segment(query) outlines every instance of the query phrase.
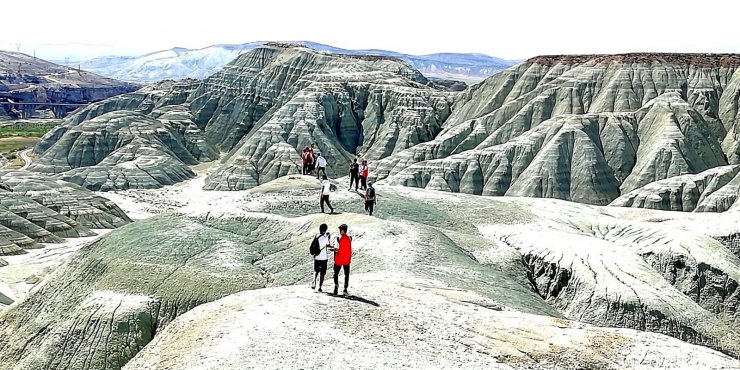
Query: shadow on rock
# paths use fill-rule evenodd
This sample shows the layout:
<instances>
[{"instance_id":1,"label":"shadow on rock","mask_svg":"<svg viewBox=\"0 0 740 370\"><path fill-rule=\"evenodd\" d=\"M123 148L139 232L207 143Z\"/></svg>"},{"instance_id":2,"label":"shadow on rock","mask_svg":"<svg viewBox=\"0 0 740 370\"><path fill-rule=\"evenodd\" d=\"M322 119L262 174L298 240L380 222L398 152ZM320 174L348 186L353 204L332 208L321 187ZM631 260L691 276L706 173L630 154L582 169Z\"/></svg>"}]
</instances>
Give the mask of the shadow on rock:
<instances>
[{"instance_id":1,"label":"shadow on rock","mask_svg":"<svg viewBox=\"0 0 740 370\"><path fill-rule=\"evenodd\" d=\"M380 305L376 302L359 296L351 295L336 295L332 293L327 293L327 296L328 295L335 298L340 298L348 300L357 301L364 303L369 304L376 307L380 307Z\"/></svg>"}]
</instances>

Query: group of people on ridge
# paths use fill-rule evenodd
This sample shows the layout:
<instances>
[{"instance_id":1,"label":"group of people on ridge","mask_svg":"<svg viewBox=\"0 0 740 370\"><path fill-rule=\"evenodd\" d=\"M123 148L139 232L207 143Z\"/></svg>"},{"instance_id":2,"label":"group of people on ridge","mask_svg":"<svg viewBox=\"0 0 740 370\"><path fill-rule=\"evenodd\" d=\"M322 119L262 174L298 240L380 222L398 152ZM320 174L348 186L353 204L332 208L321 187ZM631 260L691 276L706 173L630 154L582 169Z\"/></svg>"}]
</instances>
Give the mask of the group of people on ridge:
<instances>
[{"instance_id":1,"label":"group of people on ridge","mask_svg":"<svg viewBox=\"0 0 740 370\"><path fill-rule=\"evenodd\" d=\"M338 296L339 281L338 277L341 269L344 273L344 280L343 295L348 295L348 290L350 271L350 267L352 256L352 237L346 234L348 229L347 224L343 224L338 227L339 235L332 240L327 224L321 224L319 228L319 234L312 240L310 247L310 252L314 259L314 277L312 285L312 289L316 288L317 279L319 280L318 285L318 292L323 292L322 288L327 270L329 256L329 252L333 252L333 273L334 289L333 294Z\"/></svg>"},{"instance_id":2,"label":"group of people on ridge","mask_svg":"<svg viewBox=\"0 0 740 370\"><path fill-rule=\"evenodd\" d=\"M347 289L349 284L350 266L352 255L352 237L347 234L348 226L342 223L338 228L340 235L333 239L329 232L327 224L321 224L319 228L319 234L313 238L310 247L310 252L314 260L314 277L311 289L316 289L318 279L318 292L322 292L323 285L328 265L329 255L333 254L333 266L334 294L338 295L339 281L339 273L342 269L344 273L344 283L343 294L348 295ZM319 195L321 212L325 213L327 207L333 215L334 209L330 202L330 196L334 186L328 178L326 173L327 161L320 153L316 151L315 144L311 144L310 147L304 147L302 153L303 175L312 175L315 169L317 178L321 180ZM348 167L350 192L354 184L355 193L362 190L366 213L372 216L377 200L376 194L372 182L368 181L369 169L367 160L358 161L355 157Z\"/></svg>"},{"instance_id":3,"label":"group of people on ridge","mask_svg":"<svg viewBox=\"0 0 740 370\"><path fill-rule=\"evenodd\" d=\"M315 144L311 143L309 147L304 147L301 154L302 162L302 174L305 175L313 174L314 171L316 171L317 180L322 172L325 174L325 171L327 163L326 159L322 155L322 154L316 151Z\"/></svg>"},{"instance_id":4,"label":"group of people on ridge","mask_svg":"<svg viewBox=\"0 0 740 370\"><path fill-rule=\"evenodd\" d=\"M367 161L363 159L361 163L357 163L357 158L355 158L349 167L350 185L348 190L352 191L352 185L355 184L355 191L359 191L359 185L362 184L362 190L367 190L367 180L369 173L369 169Z\"/></svg>"},{"instance_id":5,"label":"group of people on ridge","mask_svg":"<svg viewBox=\"0 0 740 370\"><path fill-rule=\"evenodd\" d=\"M367 180L369 175L369 168L367 160L362 160L359 164L357 158L354 158L352 163L349 166L349 177L350 185L348 190L352 190L353 183L356 192L360 192L360 186L364 192L363 197L365 204L365 212L372 217L377 200L375 189L372 183ZM327 207L333 215L334 209L330 202L330 197L333 185L326 175L327 160L319 153L316 159L316 165L318 166L317 177L321 179L321 184L319 192L319 200L321 212L325 213ZM314 143L309 147L304 147L302 156L304 160L303 164L304 174L311 174L314 149ZM308 163L305 158L310 158Z\"/></svg>"},{"instance_id":6,"label":"group of people on ridge","mask_svg":"<svg viewBox=\"0 0 740 370\"><path fill-rule=\"evenodd\" d=\"M305 175L313 174L315 170L317 179L320 179L321 174L326 175L327 160L323 156L320 152L315 152L315 144L311 143L310 147L304 147L301 154L302 160L302 174Z\"/></svg>"}]
</instances>

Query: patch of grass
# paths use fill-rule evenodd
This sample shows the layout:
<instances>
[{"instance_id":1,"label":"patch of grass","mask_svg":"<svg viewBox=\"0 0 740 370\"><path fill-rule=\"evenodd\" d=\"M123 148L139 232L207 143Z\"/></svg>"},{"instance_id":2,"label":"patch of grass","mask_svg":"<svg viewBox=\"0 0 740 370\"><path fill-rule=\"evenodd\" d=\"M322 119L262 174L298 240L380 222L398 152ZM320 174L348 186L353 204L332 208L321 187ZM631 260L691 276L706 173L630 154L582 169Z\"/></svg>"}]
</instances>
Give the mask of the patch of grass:
<instances>
[{"instance_id":1,"label":"patch of grass","mask_svg":"<svg viewBox=\"0 0 740 370\"><path fill-rule=\"evenodd\" d=\"M5 138L0 138L0 154L8 154L32 147L39 141L39 137L7 137Z\"/></svg>"},{"instance_id":2,"label":"patch of grass","mask_svg":"<svg viewBox=\"0 0 740 370\"><path fill-rule=\"evenodd\" d=\"M19 157L17 156L11 159L10 158L10 162L7 166L7 168L12 169L18 169L24 166L24 161Z\"/></svg>"},{"instance_id":3,"label":"patch of grass","mask_svg":"<svg viewBox=\"0 0 740 370\"><path fill-rule=\"evenodd\" d=\"M0 126L0 138L27 137L41 137L57 125L55 124L12 124L10 125Z\"/></svg>"}]
</instances>

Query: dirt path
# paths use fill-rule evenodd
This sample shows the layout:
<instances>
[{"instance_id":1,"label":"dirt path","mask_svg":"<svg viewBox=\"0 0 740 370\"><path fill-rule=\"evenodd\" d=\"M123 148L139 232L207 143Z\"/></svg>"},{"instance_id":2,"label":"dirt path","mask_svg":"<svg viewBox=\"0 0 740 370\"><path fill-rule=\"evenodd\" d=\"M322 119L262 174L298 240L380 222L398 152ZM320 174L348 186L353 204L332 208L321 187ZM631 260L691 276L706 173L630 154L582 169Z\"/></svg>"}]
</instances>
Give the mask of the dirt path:
<instances>
[{"instance_id":1,"label":"dirt path","mask_svg":"<svg viewBox=\"0 0 740 370\"><path fill-rule=\"evenodd\" d=\"M32 161L32 160L28 155L32 149L33 148L30 148L19 152L20 157L24 163L24 165L19 169L24 170L25 170L31 165Z\"/></svg>"}]
</instances>

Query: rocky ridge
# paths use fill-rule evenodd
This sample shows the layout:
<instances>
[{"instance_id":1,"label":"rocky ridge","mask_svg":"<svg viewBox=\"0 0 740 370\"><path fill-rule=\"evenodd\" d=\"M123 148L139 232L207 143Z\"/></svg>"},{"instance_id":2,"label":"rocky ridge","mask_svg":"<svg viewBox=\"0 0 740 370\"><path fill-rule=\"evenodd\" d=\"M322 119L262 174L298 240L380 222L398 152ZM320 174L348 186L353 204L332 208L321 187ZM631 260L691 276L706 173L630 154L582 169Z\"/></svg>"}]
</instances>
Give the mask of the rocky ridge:
<instances>
[{"instance_id":1,"label":"rocky ridge","mask_svg":"<svg viewBox=\"0 0 740 370\"><path fill-rule=\"evenodd\" d=\"M331 176L340 174L358 150L370 159L381 158L434 137L449 114L449 93L426 86L429 81L412 67L394 58L324 54L306 48L281 45L268 45L242 55L218 73L203 81L163 82L138 91L94 104L70 117L61 125L44 137L35 150L40 157L30 170L51 174L95 190L159 187L193 177L187 166L215 159L219 151L229 152L223 159L223 167L210 178L206 186L210 189L242 190L300 170L297 149L315 142L330 161L328 171Z\"/></svg>"},{"instance_id":2,"label":"rocky ridge","mask_svg":"<svg viewBox=\"0 0 740 370\"><path fill-rule=\"evenodd\" d=\"M664 180L653 182L633 191L623 195L613 201L610 205L617 206L667 210L676 211L713 212L722 212L737 208L736 201L740 193L740 166L735 165L716 167L697 174L691 174L672 177Z\"/></svg>"},{"instance_id":3,"label":"rocky ridge","mask_svg":"<svg viewBox=\"0 0 740 370\"><path fill-rule=\"evenodd\" d=\"M93 189L153 188L193 177L187 166L217 158L219 152L228 152L221 158L222 166L209 177L204 187L209 190L244 190L300 171L300 148L315 142L329 162L329 177L343 176L349 160L358 155L371 161L371 178L393 184L480 195L501 195L555 198L605 206L620 197L654 182L738 163L740 135L736 123L739 80L737 55L705 54L642 54L536 57L456 94L427 86L430 82L412 67L397 58L322 53L298 45L271 43L241 55L224 69L203 81L163 82L138 92L104 101L76 114L42 140L35 151L42 156L32 170L53 174ZM124 126L107 122L114 119L154 123L145 119L158 120L172 135L166 141L179 144L177 148L140 139L127 146L111 139L118 136L94 138L100 154L78 152L84 148L72 127L97 133L104 126L117 131ZM729 187L723 194L725 203L735 201ZM135 164L137 156L147 156L148 160ZM703 209L727 209L709 206Z\"/></svg>"},{"instance_id":4,"label":"rocky ridge","mask_svg":"<svg viewBox=\"0 0 740 370\"><path fill-rule=\"evenodd\" d=\"M450 116L435 139L395 154L377 163L377 178L398 184L474 194L552 197L594 204L607 204L620 195L655 181L675 176L699 172L738 161L736 113L738 75L736 71L739 59L736 55L626 54L628 55L538 57L496 75L456 96Z\"/></svg>"},{"instance_id":5,"label":"rocky ridge","mask_svg":"<svg viewBox=\"0 0 740 370\"><path fill-rule=\"evenodd\" d=\"M360 207L355 192L337 191L333 200L355 239L352 291L358 302L300 292L308 282L311 266L304 249L319 223L335 225L332 215L305 215L315 208L316 180L309 177L287 176L243 192L201 191L203 177L166 189L134 190L112 194L118 203L129 204L151 197L165 201L149 207L159 215L121 227L80 251L42 287L0 315L0 356L10 360L0 364L0 368L90 368L151 367L155 362L185 369L217 363L233 369L251 362L240 353L255 339L242 333L270 329L266 314L288 324L280 325L297 340L305 336L298 328L310 314L301 307L332 307L338 320L350 309L356 318L346 330L327 330L327 344L348 337L363 340L363 332L400 365L440 363L461 364L466 348L440 352L438 346L463 342L489 349L469 358L474 364L515 368L579 366L604 368L637 367L644 354L649 367L669 368L677 366L676 352L699 355L695 360L716 368L738 366L738 285L740 261L729 248L705 234L662 224L659 212L638 217L628 209L589 206L555 200L519 198L492 198L379 185L382 196L377 218L353 213ZM430 346L421 357L400 355L406 347L393 344L412 333ZM490 327L477 325L451 330L458 314L497 324ZM216 351L207 350L234 333L234 328L241 328L239 344ZM545 355L555 342L565 347L557 359ZM720 215L707 215L703 224L724 224ZM287 364L291 351L274 356L275 364ZM377 360L372 357L351 363L364 368ZM628 348L649 350L638 357L629 354ZM382 321L385 334L373 330ZM688 344L711 347L727 355ZM230 322L228 329L214 316ZM422 306L429 315L417 315ZM191 341L194 331L202 339Z\"/></svg>"},{"instance_id":6,"label":"rocky ridge","mask_svg":"<svg viewBox=\"0 0 740 370\"><path fill-rule=\"evenodd\" d=\"M241 54L270 43L260 42L253 42L242 44L226 44L214 45L199 49L190 49L178 47L137 56L109 56L83 61L79 64L85 69L101 75L126 81L153 82L169 79L177 79L188 78L205 79L217 72ZM389 56L405 61L429 78L458 79L477 82L517 63L481 54L443 53L424 55L411 55L385 50L348 50L312 42L302 41L289 44L304 46L318 51L336 54Z\"/></svg>"},{"instance_id":7,"label":"rocky ridge","mask_svg":"<svg viewBox=\"0 0 740 370\"><path fill-rule=\"evenodd\" d=\"M125 213L114 203L87 190L63 181L50 179L40 175L24 171L0 170L0 255L22 254L28 249L43 247L38 243L59 243L64 238L95 235L90 228L103 229L117 228L131 221Z\"/></svg>"}]
</instances>

